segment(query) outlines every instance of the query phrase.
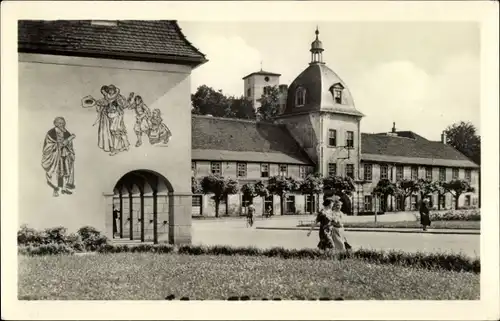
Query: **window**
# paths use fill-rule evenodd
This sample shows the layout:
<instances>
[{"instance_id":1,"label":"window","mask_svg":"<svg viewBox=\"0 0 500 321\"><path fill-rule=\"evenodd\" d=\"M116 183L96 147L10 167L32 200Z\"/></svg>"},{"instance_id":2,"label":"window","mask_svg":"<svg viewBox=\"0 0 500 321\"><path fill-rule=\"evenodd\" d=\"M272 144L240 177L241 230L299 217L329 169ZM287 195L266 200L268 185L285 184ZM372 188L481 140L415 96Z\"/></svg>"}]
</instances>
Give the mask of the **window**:
<instances>
[{"instance_id":1,"label":"window","mask_svg":"<svg viewBox=\"0 0 500 321\"><path fill-rule=\"evenodd\" d=\"M273 214L273 209L274 211L273 204L273 195L268 195L270 196L265 197L264 203L264 207L265 211L271 215Z\"/></svg>"},{"instance_id":2,"label":"window","mask_svg":"<svg viewBox=\"0 0 500 321\"><path fill-rule=\"evenodd\" d=\"M465 197L465 201L464 206L471 206L471 197L470 195L466 195Z\"/></svg>"},{"instance_id":3,"label":"window","mask_svg":"<svg viewBox=\"0 0 500 321\"><path fill-rule=\"evenodd\" d=\"M371 181L372 179L372 164L364 164L364 180L367 181Z\"/></svg>"},{"instance_id":4,"label":"window","mask_svg":"<svg viewBox=\"0 0 500 321\"><path fill-rule=\"evenodd\" d=\"M202 196L196 195L198 196L193 196L192 199L192 206L195 207L200 207L201 205Z\"/></svg>"},{"instance_id":5,"label":"window","mask_svg":"<svg viewBox=\"0 0 500 321\"><path fill-rule=\"evenodd\" d=\"M372 211L373 207L372 202L372 196L370 195L365 195L364 198L364 210L367 211Z\"/></svg>"},{"instance_id":6,"label":"window","mask_svg":"<svg viewBox=\"0 0 500 321\"><path fill-rule=\"evenodd\" d=\"M288 168L286 164L280 164L279 167L279 175L282 176L288 176Z\"/></svg>"},{"instance_id":7,"label":"window","mask_svg":"<svg viewBox=\"0 0 500 321\"><path fill-rule=\"evenodd\" d=\"M332 147L334 147L338 144L336 142L337 136L337 131L333 129L330 129L328 133L328 145Z\"/></svg>"},{"instance_id":8,"label":"window","mask_svg":"<svg viewBox=\"0 0 500 321\"><path fill-rule=\"evenodd\" d=\"M412 166L411 169L411 179L413 180L417 180L418 178L418 166Z\"/></svg>"},{"instance_id":9,"label":"window","mask_svg":"<svg viewBox=\"0 0 500 321\"><path fill-rule=\"evenodd\" d=\"M263 79L267 82L269 82L270 78L267 76Z\"/></svg>"},{"instance_id":10,"label":"window","mask_svg":"<svg viewBox=\"0 0 500 321\"><path fill-rule=\"evenodd\" d=\"M263 91L265 95L270 94L271 90L271 87L269 86L265 86L263 89Z\"/></svg>"},{"instance_id":11,"label":"window","mask_svg":"<svg viewBox=\"0 0 500 321\"><path fill-rule=\"evenodd\" d=\"M245 163L237 163L237 176L240 177L246 177L247 175L247 164Z\"/></svg>"},{"instance_id":12,"label":"window","mask_svg":"<svg viewBox=\"0 0 500 321\"><path fill-rule=\"evenodd\" d=\"M396 180L398 181L403 179L404 177L404 175L403 166L396 166Z\"/></svg>"},{"instance_id":13,"label":"window","mask_svg":"<svg viewBox=\"0 0 500 321\"><path fill-rule=\"evenodd\" d=\"M305 100L306 92L305 88L301 87L300 87L296 90L295 103L296 107L300 107L305 105Z\"/></svg>"},{"instance_id":14,"label":"window","mask_svg":"<svg viewBox=\"0 0 500 321\"><path fill-rule=\"evenodd\" d=\"M251 88L248 88L247 91L247 97L251 97Z\"/></svg>"},{"instance_id":15,"label":"window","mask_svg":"<svg viewBox=\"0 0 500 321\"><path fill-rule=\"evenodd\" d=\"M221 167L221 163L219 162L212 162L211 165L211 171L213 175L221 175L222 173Z\"/></svg>"},{"instance_id":16,"label":"window","mask_svg":"<svg viewBox=\"0 0 500 321\"><path fill-rule=\"evenodd\" d=\"M342 93L344 88L342 84L338 83L330 87L330 91L333 96L334 100L336 104L342 104Z\"/></svg>"},{"instance_id":17,"label":"window","mask_svg":"<svg viewBox=\"0 0 500 321\"><path fill-rule=\"evenodd\" d=\"M261 164L261 177L269 177L269 164Z\"/></svg>"},{"instance_id":18,"label":"window","mask_svg":"<svg viewBox=\"0 0 500 321\"><path fill-rule=\"evenodd\" d=\"M354 132L352 131L347 131L346 140L346 147L351 148L355 147L354 146Z\"/></svg>"},{"instance_id":19,"label":"window","mask_svg":"<svg viewBox=\"0 0 500 321\"><path fill-rule=\"evenodd\" d=\"M296 212L295 205L295 196L293 195L287 195L286 200L286 213L294 213Z\"/></svg>"},{"instance_id":20,"label":"window","mask_svg":"<svg viewBox=\"0 0 500 321\"><path fill-rule=\"evenodd\" d=\"M354 165L352 164L346 164L346 176L351 178L354 179Z\"/></svg>"},{"instance_id":21,"label":"window","mask_svg":"<svg viewBox=\"0 0 500 321\"><path fill-rule=\"evenodd\" d=\"M439 167L439 181L446 181L446 168L441 167L440 169Z\"/></svg>"},{"instance_id":22,"label":"window","mask_svg":"<svg viewBox=\"0 0 500 321\"><path fill-rule=\"evenodd\" d=\"M314 194L311 198L311 195L305 195L305 212L308 213L313 214L315 211L315 199Z\"/></svg>"},{"instance_id":23,"label":"window","mask_svg":"<svg viewBox=\"0 0 500 321\"><path fill-rule=\"evenodd\" d=\"M331 176L336 176L337 174L337 164L335 163L328 163L328 175Z\"/></svg>"},{"instance_id":24,"label":"window","mask_svg":"<svg viewBox=\"0 0 500 321\"><path fill-rule=\"evenodd\" d=\"M452 171L452 179L454 180L459 178L459 169L457 168L453 168Z\"/></svg>"},{"instance_id":25,"label":"window","mask_svg":"<svg viewBox=\"0 0 500 321\"><path fill-rule=\"evenodd\" d=\"M305 179L308 173L308 168L305 166L299 166L299 176L301 179Z\"/></svg>"},{"instance_id":26,"label":"window","mask_svg":"<svg viewBox=\"0 0 500 321\"><path fill-rule=\"evenodd\" d=\"M446 200L445 195L441 194L440 196L439 194L439 207L440 209L444 209L446 206Z\"/></svg>"},{"instance_id":27,"label":"window","mask_svg":"<svg viewBox=\"0 0 500 321\"><path fill-rule=\"evenodd\" d=\"M431 180L433 179L432 175L433 177L432 172L432 167L426 167L425 170L425 175L427 176L425 176L427 180Z\"/></svg>"},{"instance_id":28,"label":"window","mask_svg":"<svg viewBox=\"0 0 500 321\"><path fill-rule=\"evenodd\" d=\"M196 162L193 161L192 164L192 169L191 167L192 172L192 176L196 176L197 173L196 168Z\"/></svg>"},{"instance_id":29,"label":"window","mask_svg":"<svg viewBox=\"0 0 500 321\"><path fill-rule=\"evenodd\" d=\"M466 169L465 172L465 180L469 182L471 181L471 171L470 169Z\"/></svg>"},{"instance_id":30,"label":"window","mask_svg":"<svg viewBox=\"0 0 500 321\"><path fill-rule=\"evenodd\" d=\"M388 179L388 165L380 165L380 179Z\"/></svg>"},{"instance_id":31,"label":"window","mask_svg":"<svg viewBox=\"0 0 500 321\"><path fill-rule=\"evenodd\" d=\"M411 210L416 210L417 208L417 197L416 195L412 195L411 198Z\"/></svg>"}]
</instances>

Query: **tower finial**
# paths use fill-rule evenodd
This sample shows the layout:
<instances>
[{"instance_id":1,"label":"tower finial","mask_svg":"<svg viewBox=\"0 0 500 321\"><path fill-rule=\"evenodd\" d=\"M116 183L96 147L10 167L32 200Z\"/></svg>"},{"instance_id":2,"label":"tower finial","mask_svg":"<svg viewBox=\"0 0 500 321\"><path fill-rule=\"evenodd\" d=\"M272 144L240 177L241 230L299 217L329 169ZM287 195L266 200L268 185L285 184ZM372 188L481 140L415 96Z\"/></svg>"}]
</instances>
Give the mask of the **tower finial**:
<instances>
[{"instance_id":1,"label":"tower finial","mask_svg":"<svg viewBox=\"0 0 500 321\"><path fill-rule=\"evenodd\" d=\"M260 71L263 71L262 65L263 67L263 62L261 59L260 66L261 64L260 68L261 66Z\"/></svg>"},{"instance_id":2,"label":"tower finial","mask_svg":"<svg viewBox=\"0 0 500 321\"><path fill-rule=\"evenodd\" d=\"M392 134L393 133L397 132L396 131L395 122L393 122Z\"/></svg>"},{"instance_id":3,"label":"tower finial","mask_svg":"<svg viewBox=\"0 0 500 321\"><path fill-rule=\"evenodd\" d=\"M318 25L317 25L315 33L316 35L316 40L318 40L319 32L319 30Z\"/></svg>"}]
</instances>

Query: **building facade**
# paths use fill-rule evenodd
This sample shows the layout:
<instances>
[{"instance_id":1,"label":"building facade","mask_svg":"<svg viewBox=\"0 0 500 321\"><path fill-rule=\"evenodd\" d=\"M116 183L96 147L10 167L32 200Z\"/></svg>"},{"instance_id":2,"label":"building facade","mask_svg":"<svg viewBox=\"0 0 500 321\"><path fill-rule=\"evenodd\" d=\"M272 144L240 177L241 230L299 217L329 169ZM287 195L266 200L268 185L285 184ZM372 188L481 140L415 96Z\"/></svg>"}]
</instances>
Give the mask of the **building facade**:
<instances>
[{"instance_id":1,"label":"building facade","mask_svg":"<svg viewBox=\"0 0 500 321\"><path fill-rule=\"evenodd\" d=\"M301 179L311 172L320 173L324 178L331 175L351 177L355 181L356 189L351 198L354 216L360 212L387 211L409 211L418 209L419 195L412 195L404 200L393 197L382 199L373 196L373 190L380 179L388 179L393 182L403 179L430 179L436 181L447 181L458 178L468 180L476 191L459 196L459 207L476 207L478 203L478 165L447 144L444 136L441 141L430 141L411 131L397 131L394 125L387 133L369 134L361 133L361 121L364 116L356 107L348 87L337 74L326 65L322 57L324 49L316 29L316 38L311 44L311 62L287 88L286 101L273 124L225 119L203 119L193 116L193 142L192 169L196 177L217 174L238 179L241 184L261 180L265 182L269 176L280 175ZM309 196L290 193L284 203L284 214L313 213L316 209ZM256 90L250 84L258 83L259 88L279 84L279 74L251 74L243 78L248 96L255 99L263 93ZM193 215L214 215L215 210L209 196L198 195L193 200ZM258 196L254 202L258 214L262 213L271 205L274 213L280 213L280 201L275 195L264 200ZM442 195L432 195L431 199L434 209L451 209L454 204L453 196L449 193ZM244 204L240 195L233 195L228 198L229 215L244 214ZM292 161L289 157L293 153L305 155L299 162L297 157ZM206 131L204 122L209 122L214 134ZM298 148L292 152L282 146ZM206 142L207 137L211 137L211 143ZM204 134L196 134L199 129Z\"/></svg>"},{"instance_id":2,"label":"building facade","mask_svg":"<svg viewBox=\"0 0 500 321\"><path fill-rule=\"evenodd\" d=\"M63 226L72 232L83 226L93 226L110 237L117 237L175 243L191 243L191 188L189 163L191 158L190 74L193 69L206 61L205 57L186 40L175 21L44 21L23 20L18 24L19 80L19 156L20 174L19 223L38 228ZM114 218L113 210L119 211L118 219Z\"/></svg>"}]
</instances>

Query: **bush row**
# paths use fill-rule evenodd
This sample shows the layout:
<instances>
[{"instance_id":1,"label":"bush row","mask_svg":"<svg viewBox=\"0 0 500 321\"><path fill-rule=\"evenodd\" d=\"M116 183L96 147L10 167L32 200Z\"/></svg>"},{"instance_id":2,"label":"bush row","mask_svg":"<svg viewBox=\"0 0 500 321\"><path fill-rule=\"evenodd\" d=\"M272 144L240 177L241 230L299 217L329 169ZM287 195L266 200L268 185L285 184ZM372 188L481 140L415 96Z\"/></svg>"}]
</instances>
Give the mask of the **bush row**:
<instances>
[{"instance_id":1,"label":"bush row","mask_svg":"<svg viewBox=\"0 0 500 321\"><path fill-rule=\"evenodd\" d=\"M452 210L444 212L435 212L431 211L430 216L431 221L480 221L481 219L480 213L480 209L470 209L468 210ZM421 214L417 213L417 220L420 220L420 215Z\"/></svg>"},{"instance_id":2,"label":"bush row","mask_svg":"<svg viewBox=\"0 0 500 321\"><path fill-rule=\"evenodd\" d=\"M89 226L82 227L75 233L67 234L67 229L63 227L58 227L48 228L41 231L36 230L25 225L23 225L18 232L17 237L18 245L26 248L33 247L40 247L46 251L57 251L56 248L69 248L73 250L73 252L94 251L107 244L109 244L109 239L94 228Z\"/></svg>"},{"instance_id":3,"label":"bush row","mask_svg":"<svg viewBox=\"0 0 500 321\"><path fill-rule=\"evenodd\" d=\"M227 301L247 301L251 300L258 301L280 301L283 299L281 298L277 297L273 298L253 298L247 295L243 296L232 296L227 298ZM341 297L332 298L330 297L308 298L307 298L303 296L295 296L291 298L284 299L282 300L298 300L307 301L305 300L312 301L330 301L335 300L340 301L345 300ZM165 300L174 300L177 298L173 294L166 297L165 296ZM191 299L188 297L182 297L178 300L183 301L196 300L198 299Z\"/></svg>"}]
</instances>

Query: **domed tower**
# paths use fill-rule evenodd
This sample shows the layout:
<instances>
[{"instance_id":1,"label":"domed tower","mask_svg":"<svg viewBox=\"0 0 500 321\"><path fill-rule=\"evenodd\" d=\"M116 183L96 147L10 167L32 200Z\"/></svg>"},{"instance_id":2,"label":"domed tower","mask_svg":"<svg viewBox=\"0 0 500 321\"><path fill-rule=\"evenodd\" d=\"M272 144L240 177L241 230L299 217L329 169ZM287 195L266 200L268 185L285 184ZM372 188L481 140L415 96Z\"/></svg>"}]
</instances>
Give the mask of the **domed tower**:
<instances>
[{"instance_id":1,"label":"domed tower","mask_svg":"<svg viewBox=\"0 0 500 321\"><path fill-rule=\"evenodd\" d=\"M289 85L286 106L281 115L276 118L277 122L285 124L294 137L302 146L316 163L318 172L325 176L331 175L358 177L359 169L360 149L361 145L360 122L364 115L356 109L352 96L347 86L338 75L323 62L323 45L319 38L319 30L316 28L316 38L311 44L311 61L308 67Z\"/></svg>"}]
</instances>

